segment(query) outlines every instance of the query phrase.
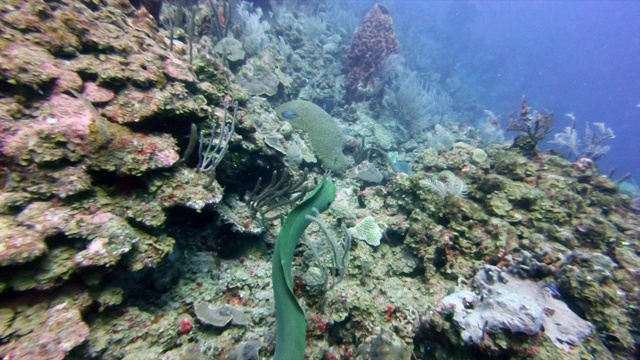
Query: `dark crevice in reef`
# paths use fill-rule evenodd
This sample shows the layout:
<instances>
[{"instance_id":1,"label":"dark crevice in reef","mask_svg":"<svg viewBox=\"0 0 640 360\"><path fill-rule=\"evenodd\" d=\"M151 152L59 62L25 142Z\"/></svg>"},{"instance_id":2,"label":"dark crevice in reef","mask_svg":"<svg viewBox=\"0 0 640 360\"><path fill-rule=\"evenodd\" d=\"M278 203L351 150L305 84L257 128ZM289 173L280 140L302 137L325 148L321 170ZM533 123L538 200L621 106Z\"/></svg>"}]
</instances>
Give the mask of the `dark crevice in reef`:
<instances>
[{"instance_id":1,"label":"dark crevice in reef","mask_svg":"<svg viewBox=\"0 0 640 360\"><path fill-rule=\"evenodd\" d=\"M97 187L102 187L111 192L118 194L127 195L139 191L147 192L148 188L148 185L143 177L130 175L119 175L113 172L107 171L94 171L89 173L92 179L92 186Z\"/></svg>"},{"instance_id":2,"label":"dark crevice in reef","mask_svg":"<svg viewBox=\"0 0 640 360\"><path fill-rule=\"evenodd\" d=\"M174 229L181 229L189 231L191 230L200 231L210 228L218 221L218 215L212 208L208 206L199 211L183 206L175 206L166 210L167 219L165 223L166 228L171 232ZM174 234L180 238L181 234ZM182 236L188 237L190 235L186 234Z\"/></svg>"},{"instance_id":3,"label":"dark crevice in reef","mask_svg":"<svg viewBox=\"0 0 640 360\"><path fill-rule=\"evenodd\" d=\"M235 259L240 257L247 252L248 248L262 247L262 236L238 233L233 231L230 225L222 223L219 216L212 207L206 207L199 212L189 208L180 206L171 208L167 210L167 222L166 220L167 233L176 240L175 248L193 251L199 251L212 252L223 259Z\"/></svg>"},{"instance_id":4,"label":"dark crevice in reef","mask_svg":"<svg viewBox=\"0 0 640 360\"><path fill-rule=\"evenodd\" d=\"M225 188L225 192L234 193L238 195L241 199L249 192L253 190L259 178L262 178L263 187L267 185L271 179L273 171L286 171L286 167L279 158L243 152L239 149L230 148L229 152L218 168L216 179L221 186Z\"/></svg>"},{"instance_id":5,"label":"dark crevice in reef","mask_svg":"<svg viewBox=\"0 0 640 360\"><path fill-rule=\"evenodd\" d=\"M166 210L167 217L165 230L167 235L175 239L174 249L156 268L147 268L134 273L119 268L102 281L123 288L125 304L134 304L142 309L162 305L162 295L177 283L182 274L182 267L189 258L188 253L192 254L198 252L208 253L220 259L242 259L242 256L253 249L262 252L265 246L261 237L256 235L239 234L232 231L230 226L222 223L219 216L210 205L199 211L183 206L176 206ZM122 261L126 262L129 256L125 254ZM202 276L211 276L203 273Z\"/></svg>"},{"instance_id":6,"label":"dark crevice in reef","mask_svg":"<svg viewBox=\"0 0 640 360\"><path fill-rule=\"evenodd\" d=\"M167 133L172 135L174 139L176 139L181 149L186 148L189 140L190 128L192 123L196 123L199 130L206 121L202 118L194 118L193 115L187 116L174 115L164 117L158 116L151 118L145 119L135 123L127 123L126 126L134 132L150 134L151 133Z\"/></svg>"},{"instance_id":7,"label":"dark crevice in reef","mask_svg":"<svg viewBox=\"0 0 640 360\"><path fill-rule=\"evenodd\" d=\"M63 157L54 161L43 162L37 163L37 168L40 170L55 171L59 170L63 170L70 167L73 167L81 163L81 161L73 161ZM54 143L60 147L66 146L66 142L62 141L57 141L59 142Z\"/></svg>"}]
</instances>

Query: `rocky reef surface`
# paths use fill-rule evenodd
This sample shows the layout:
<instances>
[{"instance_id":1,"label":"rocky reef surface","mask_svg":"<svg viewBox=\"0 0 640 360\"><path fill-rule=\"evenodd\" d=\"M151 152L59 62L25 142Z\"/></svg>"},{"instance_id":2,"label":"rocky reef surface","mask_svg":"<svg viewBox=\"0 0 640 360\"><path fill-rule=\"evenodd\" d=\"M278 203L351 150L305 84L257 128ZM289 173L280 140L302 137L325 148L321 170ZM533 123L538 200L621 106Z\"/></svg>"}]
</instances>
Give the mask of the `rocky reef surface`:
<instances>
[{"instance_id":1,"label":"rocky reef surface","mask_svg":"<svg viewBox=\"0 0 640 360\"><path fill-rule=\"evenodd\" d=\"M173 5L165 3L164 18L126 0L9 0L0 4L0 344L0 356L11 359L257 359L274 354L276 325L271 280L271 257L282 219L293 204L287 196L307 190L329 169L338 188L335 202L320 218L347 262L331 262L322 228L312 224L294 257L294 291L307 317L307 357L313 359L507 358L572 359L631 358L638 353L640 322L640 220L631 199L589 161L569 162L556 153L542 153L518 142L484 145L477 130L454 120L428 134L409 138L394 123L381 121L379 97L366 98L366 84L348 83L340 65L351 46L351 34L306 8L276 9L269 16L243 2L233 25L223 17L226 1L204 2L192 9L197 29L158 27ZM224 122L236 100L239 104L237 123L214 172L198 171L198 148L188 157L193 123L203 130ZM270 185L289 184L274 206L263 191L273 173L289 175ZM236 30L213 42L212 23ZM388 10L376 7L373 14L390 23ZM397 39L387 26L384 30L396 52ZM364 91L345 100L345 88ZM309 113L322 115L323 124L314 123ZM516 309L528 308L520 318ZM322 141L324 131L333 138Z\"/></svg>"}]
</instances>

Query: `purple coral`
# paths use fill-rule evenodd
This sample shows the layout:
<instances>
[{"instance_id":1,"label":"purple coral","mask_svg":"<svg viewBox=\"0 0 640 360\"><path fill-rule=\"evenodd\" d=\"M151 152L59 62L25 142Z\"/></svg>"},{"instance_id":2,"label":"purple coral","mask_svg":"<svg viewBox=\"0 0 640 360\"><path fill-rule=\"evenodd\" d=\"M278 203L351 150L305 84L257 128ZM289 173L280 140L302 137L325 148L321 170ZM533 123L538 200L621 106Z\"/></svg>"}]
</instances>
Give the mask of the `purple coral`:
<instances>
[{"instance_id":1,"label":"purple coral","mask_svg":"<svg viewBox=\"0 0 640 360\"><path fill-rule=\"evenodd\" d=\"M380 69L384 60L390 55L399 52L400 45L395 33L393 20L390 15L387 9L377 4L365 15L362 26L355 33L346 57L345 68L347 74L346 91L346 98L349 103L357 100L358 86L371 87L374 79Z\"/></svg>"},{"instance_id":2,"label":"purple coral","mask_svg":"<svg viewBox=\"0 0 640 360\"><path fill-rule=\"evenodd\" d=\"M553 130L551 126L553 118L553 113L548 111L543 114L536 111L532 111L525 98L523 98L518 118L512 112L509 116L509 125L506 129L506 131L520 132L525 134L514 139L514 147L520 148L530 155L534 155L538 153L537 144L543 139Z\"/></svg>"}]
</instances>

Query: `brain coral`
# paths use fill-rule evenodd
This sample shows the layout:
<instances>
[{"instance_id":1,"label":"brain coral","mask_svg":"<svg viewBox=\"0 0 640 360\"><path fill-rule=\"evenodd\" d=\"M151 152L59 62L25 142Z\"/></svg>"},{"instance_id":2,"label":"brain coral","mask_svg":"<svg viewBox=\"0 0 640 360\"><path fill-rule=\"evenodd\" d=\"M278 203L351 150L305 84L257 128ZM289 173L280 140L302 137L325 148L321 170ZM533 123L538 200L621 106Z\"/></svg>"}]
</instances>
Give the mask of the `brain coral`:
<instances>
[{"instance_id":1,"label":"brain coral","mask_svg":"<svg viewBox=\"0 0 640 360\"><path fill-rule=\"evenodd\" d=\"M339 128L333 118L320 107L310 102L302 100L295 100L290 102L283 104L276 109L277 113L281 120L290 122L294 128L305 132L310 142L310 146L322 162L324 167L336 172L341 172L348 166L348 161L342 152L345 140Z\"/></svg>"}]
</instances>

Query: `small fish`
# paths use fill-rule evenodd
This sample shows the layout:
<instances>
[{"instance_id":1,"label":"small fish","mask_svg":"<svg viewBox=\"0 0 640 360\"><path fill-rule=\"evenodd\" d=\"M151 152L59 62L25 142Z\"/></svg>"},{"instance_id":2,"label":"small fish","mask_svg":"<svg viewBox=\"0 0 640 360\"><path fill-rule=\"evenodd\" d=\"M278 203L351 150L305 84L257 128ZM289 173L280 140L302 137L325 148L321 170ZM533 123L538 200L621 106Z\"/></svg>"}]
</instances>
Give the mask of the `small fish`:
<instances>
[{"instance_id":1,"label":"small fish","mask_svg":"<svg viewBox=\"0 0 640 360\"><path fill-rule=\"evenodd\" d=\"M393 166L395 171L400 173L404 173L408 175L413 175L415 171L413 171L410 163L403 161L397 161L393 163Z\"/></svg>"},{"instance_id":2,"label":"small fish","mask_svg":"<svg viewBox=\"0 0 640 360\"><path fill-rule=\"evenodd\" d=\"M286 119L293 119L297 117L298 117L298 115L295 111L291 110L285 110L280 114Z\"/></svg>"},{"instance_id":3,"label":"small fish","mask_svg":"<svg viewBox=\"0 0 640 360\"><path fill-rule=\"evenodd\" d=\"M545 282L545 286L550 290L553 296L557 297L561 297L561 295L557 288L551 284L547 282Z\"/></svg>"}]
</instances>

